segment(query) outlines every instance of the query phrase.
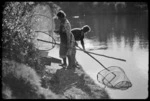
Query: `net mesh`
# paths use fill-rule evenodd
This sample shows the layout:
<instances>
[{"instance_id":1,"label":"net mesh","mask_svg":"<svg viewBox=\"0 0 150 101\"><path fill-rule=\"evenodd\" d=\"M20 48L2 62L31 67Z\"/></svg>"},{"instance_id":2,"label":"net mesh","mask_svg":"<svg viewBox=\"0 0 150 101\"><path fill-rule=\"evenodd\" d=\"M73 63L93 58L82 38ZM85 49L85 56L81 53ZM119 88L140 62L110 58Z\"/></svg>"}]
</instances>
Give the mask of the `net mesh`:
<instances>
[{"instance_id":1,"label":"net mesh","mask_svg":"<svg viewBox=\"0 0 150 101\"><path fill-rule=\"evenodd\" d=\"M113 66L111 66L106 69L104 69L97 74L97 80L101 83L110 88L115 89L125 90L131 87L132 85L132 84L128 78L123 70L124 69L119 68L121 67Z\"/></svg>"},{"instance_id":2,"label":"net mesh","mask_svg":"<svg viewBox=\"0 0 150 101\"><path fill-rule=\"evenodd\" d=\"M47 34L43 32L37 31L36 34L37 36L34 43L35 43L36 48L40 50L49 50L53 48L55 44L53 43L55 43L53 37L51 37ZM44 40L42 41L40 41L36 39ZM49 43L50 42L52 43Z\"/></svg>"},{"instance_id":3,"label":"net mesh","mask_svg":"<svg viewBox=\"0 0 150 101\"><path fill-rule=\"evenodd\" d=\"M33 32L35 36L34 40L33 38L33 43L34 43L36 48L40 50L52 50L50 49L54 48L54 46L53 41L54 43L53 35L54 33L53 32L55 28L55 24L53 18L53 13L52 13L50 8L48 6L44 5L45 6L41 5L37 5L33 10L33 15L31 17L31 27ZM36 39L40 39L45 41L39 41ZM48 43L48 42L52 42L53 43Z\"/></svg>"}]
</instances>

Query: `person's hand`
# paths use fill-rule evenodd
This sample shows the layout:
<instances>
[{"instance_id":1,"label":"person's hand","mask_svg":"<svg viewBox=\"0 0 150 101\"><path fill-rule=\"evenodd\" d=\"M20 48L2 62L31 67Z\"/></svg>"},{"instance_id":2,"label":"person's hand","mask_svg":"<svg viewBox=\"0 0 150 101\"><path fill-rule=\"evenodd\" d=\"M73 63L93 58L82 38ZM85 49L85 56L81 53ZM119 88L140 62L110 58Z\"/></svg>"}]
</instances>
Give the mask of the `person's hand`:
<instances>
[{"instance_id":1,"label":"person's hand","mask_svg":"<svg viewBox=\"0 0 150 101\"><path fill-rule=\"evenodd\" d=\"M75 46L79 47L78 46L77 41L76 43L75 41Z\"/></svg>"},{"instance_id":2,"label":"person's hand","mask_svg":"<svg viewBox=\"0 0 150 101\"><path fill-rule=\"evenodd\" d=\"M58 33L60 32L56 30L53 32Z\"/></svg>"}]
</instances>

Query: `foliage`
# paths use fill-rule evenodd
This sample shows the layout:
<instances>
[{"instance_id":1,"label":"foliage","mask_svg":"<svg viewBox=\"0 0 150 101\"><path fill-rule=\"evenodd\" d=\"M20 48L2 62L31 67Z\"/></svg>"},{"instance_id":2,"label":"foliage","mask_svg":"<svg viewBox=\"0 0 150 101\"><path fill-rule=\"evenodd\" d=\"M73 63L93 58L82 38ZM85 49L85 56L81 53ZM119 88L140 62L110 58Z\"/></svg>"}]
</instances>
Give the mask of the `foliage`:
<instances>
[{"instance_id":1,"label":"foliage","mask_svg":"<svg viewBox=\"0 0 150 101\"><path fill-rule=\"evenodd\" d=\"M55 16L55 14L59 8L58 6L51 2L6 2L3 7L4 9L3 8L2 31L2 44L3 58L6 58L10 60L14 60L20 63L22 63L26 64L39 71L43 68L43 64L39 62L39 51L36 49L34 44L33 41L36 36L34 35L32 27L32 16L34 7L40 4L41 5L47 5L51 8L53 16Z\"/></svg>"},{"instance_id":2,"label":"foliage","mask_svg":"<svg viewBox=\"0 0 150 101\"><path fill-rule=\"evenodd\" d=\"M6 2L4 5L3 15L2 32L2 44L3 58L7 58L11 60L14 60L21 63L27 64L37 69L38 62L38 53L32 42L33 37L34 39L34 34L32 34L31 23L30 23L32 11L33 7L37 4L36 3L30 2ZM36 63L37 65L35 65Z\"/></svg>"},{"instance_id":3,"label":"foliage","mask_svg":"<svg viewBox=\"0 0 150 101\"><path fill-rule=\"evenodd\" d=\"M56 6L53 6L53 3L47 3L41 2L43 3L35 2L7 2L3 5L2 32L2 65L3 63L2 69L2 73L3 79L2 77L3 89L3 98L9 98L7 99L18 98L35 98L33 99L40 98L57 98L61 97L56 95L48 89L43 88L41 85L41 78L36 74L38 73L42 74L41 73L43 69L43 65L39 60L39 52L35 47L33 41L35 37L35 36L31 29L32 25L31 21L34 7L38 5L39 4L47 4L52 8L56 8L57 10ZM53 12L55 12L55 9L53 9Z\"/></svg>"},{"instance_id":4,"label":"foliage","mask_svg":"<svg viewBox=\"0 0 150 101\"><path fill-rule=\"evenodd\" d=\"M24 99L22 98L29 99L48 98L55 99L53 98L58 98L61 97L57 95L52 92L51 90L43 88L41 85L41 80L39 76L37 74L35 70L30 67L23 64L17 63L17 62L4 59L2 62L3 62L2 71L3 79L2 77L3 88L2 86L3 92L2 90L3 96L3 98L10 99Z\"/></svg>"}]
</instances>

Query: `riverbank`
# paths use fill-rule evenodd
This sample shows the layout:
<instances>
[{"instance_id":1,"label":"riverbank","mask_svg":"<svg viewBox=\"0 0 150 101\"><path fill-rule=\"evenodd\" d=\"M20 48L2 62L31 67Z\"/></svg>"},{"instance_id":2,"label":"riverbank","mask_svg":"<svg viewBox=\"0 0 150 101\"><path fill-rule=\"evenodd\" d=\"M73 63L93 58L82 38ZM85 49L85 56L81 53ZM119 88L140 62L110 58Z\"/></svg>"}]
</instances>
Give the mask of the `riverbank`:
<instances>
[{"instance_id":1,"label":"riverbank","mask_svg":"<svg viewBox=\"0 0 150 101\"><path fill-rule=\"evenodd\" d=\"M96 84L95 83L85 72L82 68L82 66L78 64L76 69L65 69L59 66L59 64L53 63L49 66L45 66L44 71L44 75L45 76L41 77L35 72L35 70L23 64L18 63L14 61L4 60L3 58L3 82L2 80L3 85L3 89L2 93L4 99L108 99L110 98L107 92L107 91Z\"/></svg>"}]
</instances>

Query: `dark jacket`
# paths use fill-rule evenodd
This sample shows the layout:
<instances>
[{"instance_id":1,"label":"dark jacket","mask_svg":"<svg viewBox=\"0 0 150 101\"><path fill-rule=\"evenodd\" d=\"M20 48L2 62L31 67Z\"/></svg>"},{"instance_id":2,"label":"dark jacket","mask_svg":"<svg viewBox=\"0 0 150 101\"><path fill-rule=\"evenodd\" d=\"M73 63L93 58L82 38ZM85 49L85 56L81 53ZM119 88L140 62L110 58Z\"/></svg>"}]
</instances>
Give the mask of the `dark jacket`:
<instances>
[{"instance_id":1,"label":"dark jacket","mask_svg":"<svg viewBox=\"0 0 150 101\"><path fill-rule=\"evenodd\" d=\"M84 35L81 29L79 28L75 28L70 31L73 33L73 34L76 41L80 41L84 39Z\"/></svg>"},{"instance_id":2,"label":"dark jacket","mask_svg":"<svg viewBox=\"0 0 150 101\"><path fill-rule=\"evenodd\" d=\"M76 41L80 41L83 48L84 49L85 49L84 44L84 40L83 42L84 36L84 32L80 29L82 28L75 28L70 31L73 33L75 40Z\"/></svg>"}]
</instances>

